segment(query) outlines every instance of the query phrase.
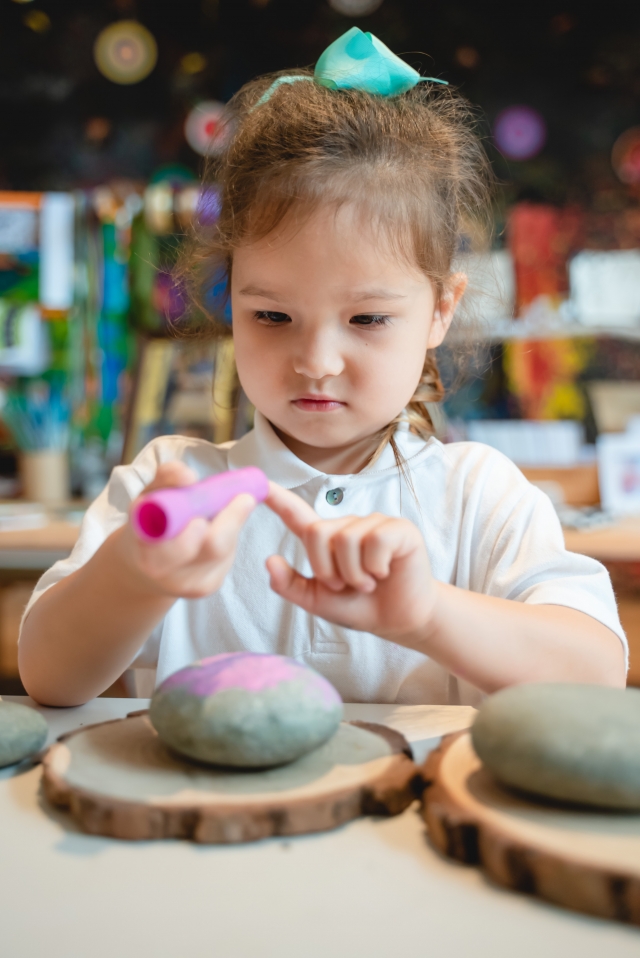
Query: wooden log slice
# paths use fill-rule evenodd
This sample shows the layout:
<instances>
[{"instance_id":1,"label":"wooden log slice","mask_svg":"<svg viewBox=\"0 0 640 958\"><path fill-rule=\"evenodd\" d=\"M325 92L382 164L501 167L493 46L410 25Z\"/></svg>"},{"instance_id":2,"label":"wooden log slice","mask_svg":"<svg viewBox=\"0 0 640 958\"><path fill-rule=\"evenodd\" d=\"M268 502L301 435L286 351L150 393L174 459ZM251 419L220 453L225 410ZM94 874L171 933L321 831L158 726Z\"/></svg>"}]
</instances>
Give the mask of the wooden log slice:
<instances>
[{"instance_id":1,"label":"wooden log slice","mask_svg":"<svg viewBox=\"0 0 640 958\"><path fill-rule=\"evenodd\" d=\"M438 850L455 859L479 866L494 881L508 888L532 894L566 908L640 925L640 814L604 811L536 799L501 786L483 766L473 749L469 732L446 736L438 750L428 757L423 773L429 784L423 795L423 812L431 840Z\"/></svg>"},{"instance_id":2,"label":"wooden log slice","mask_svg":"<svg viewBox=\"0 0 640 958\"><path fill-rule=\"evenodd\" d=\"M63 736L48 751L43 760L43 786L47 799L55 805L68 808L81 827L89 833L125 839L187 838L202 843L232 843L332 829L363 814L399 814L417 796L416 786L422 782L405 738L394 730L364 723L342 723L334 737L320 748L287 766L255 771L211 767L192 762L170 751L160 741L145 712L122 719L85 727Z\"/></svg>"}]
</instances>

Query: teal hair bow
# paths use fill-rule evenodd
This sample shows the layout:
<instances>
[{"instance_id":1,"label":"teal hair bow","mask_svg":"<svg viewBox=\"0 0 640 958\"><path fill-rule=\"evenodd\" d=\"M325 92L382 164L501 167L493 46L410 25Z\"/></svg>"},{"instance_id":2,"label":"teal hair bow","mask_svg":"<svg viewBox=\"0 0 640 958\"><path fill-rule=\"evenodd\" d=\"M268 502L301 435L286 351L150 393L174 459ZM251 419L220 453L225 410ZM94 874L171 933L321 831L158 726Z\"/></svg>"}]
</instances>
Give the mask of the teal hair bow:
<instances>
[{"instance_id":1,"label":"teal hair bow","mask_svg":"<svg viewBox=\"0 0 640 958\"><path fill-rule=\"evenodd\" d=\"M280 85L294 83L302 80L315 81L331 89L356 89L383 96L395 96L406 92L421 82L431 82L448 85L446 81L430 77L421 77L419 73L394 54L389 48L372 34L353 27L331 44L321 55L316 64L313 77L306 75L290 75L277 78L257 102L256 106L266 102Z\"/></svg>"}]
</instances>

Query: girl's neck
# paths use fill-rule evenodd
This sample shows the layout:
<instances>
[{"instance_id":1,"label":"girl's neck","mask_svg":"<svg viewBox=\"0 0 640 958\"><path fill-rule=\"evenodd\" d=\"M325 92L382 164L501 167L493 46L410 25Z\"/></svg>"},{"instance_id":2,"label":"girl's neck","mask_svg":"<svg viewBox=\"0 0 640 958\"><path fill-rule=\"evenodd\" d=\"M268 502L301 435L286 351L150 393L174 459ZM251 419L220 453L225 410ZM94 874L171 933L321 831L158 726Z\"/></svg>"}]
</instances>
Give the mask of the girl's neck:
<instances>
[{"instance_id":1,"label":"girl's neck","mask_svg":"<svg viewBox=\"0 0 640 958\"><path fill-rule=\"evenodd\" d=\"M378 448L380 441L380 434L375 434L341 447L327 448L309 445L287 434L271 423L272 427L281 440L297 458L321 472L331 475L346 475L358 473L364 468Z\"/></svg>"}]
</instances>

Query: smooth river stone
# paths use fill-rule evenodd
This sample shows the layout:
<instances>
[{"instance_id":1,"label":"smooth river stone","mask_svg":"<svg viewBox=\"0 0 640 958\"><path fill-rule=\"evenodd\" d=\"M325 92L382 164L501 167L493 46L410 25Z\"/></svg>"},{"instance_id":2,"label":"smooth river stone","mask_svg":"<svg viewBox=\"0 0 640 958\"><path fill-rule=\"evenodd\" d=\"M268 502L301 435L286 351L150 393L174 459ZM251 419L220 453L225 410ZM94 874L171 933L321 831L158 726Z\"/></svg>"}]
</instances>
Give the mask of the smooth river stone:
<instances>
[{"instance_id":1,"label":"smooth river stone","mask_svg":"<svg viewBox=\"0 0 640 958\"><path fill-rule=\"evenodd\" d=\"M0 768L14 764L28 757L42 748L46 740L48 732L48 726L41 714L31 708L15 703L0 701Z\"/></svg>"},{"instance_id":2,"label":"smooth river stone","mask_svg":"<svg viewBox=\"0 0 640 958\"><path fill-rule=\"evenodd\" d=\"M248 768L268 767L291 762L323 744L336 732L343 715L342 701L333 686L316 671L292 659L281 656L240 652L221 654L195 663L169 676L154 693L150 707L150 720L162 741L177 752L205 763Z\"/></svg>"},{"instance_id":3,"label":"smooth river stone","mask_svg":"<svg viewBox=\"0 0 640 958\"><path fill-rule=\"evenodd\" d=\"M640 690L623 690L592 685L532 684L506 689L484 700L471 732L474 749L484 764L501 783L549 798L608 808L640 810Z\"/></svg>"}]
</instances>

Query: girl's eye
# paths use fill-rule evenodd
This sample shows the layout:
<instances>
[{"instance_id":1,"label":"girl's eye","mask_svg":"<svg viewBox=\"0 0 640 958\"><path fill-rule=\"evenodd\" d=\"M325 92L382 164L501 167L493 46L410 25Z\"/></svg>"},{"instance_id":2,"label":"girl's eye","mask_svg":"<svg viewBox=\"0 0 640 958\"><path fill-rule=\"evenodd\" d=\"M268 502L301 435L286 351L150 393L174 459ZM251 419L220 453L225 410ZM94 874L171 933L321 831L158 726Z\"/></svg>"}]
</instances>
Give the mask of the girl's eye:
<instances>
[{"instance_id":1,"label":"girl's eye","mask_svg":"<svg viewBox=\"0 0 640 958\"><path fill-rule=\"evenodd\" d=\"M357 325L370 327L373 326L381 327L387 325L390 321L389 316L378 314L360 314L351 318L350 323Z\"/></svg>"},{"instance_id":2,"label":"girl's eye","mask_svg":"<svg viewBox=\"0 0 640 958\"><path fill-rule=\"evenodd\" d=\"M261 324L269 326L282 325L291 322L290 318L286 313L271 311L266 311L256 311L255 316L256 320Z\"/></svg>"}]
</instances>

